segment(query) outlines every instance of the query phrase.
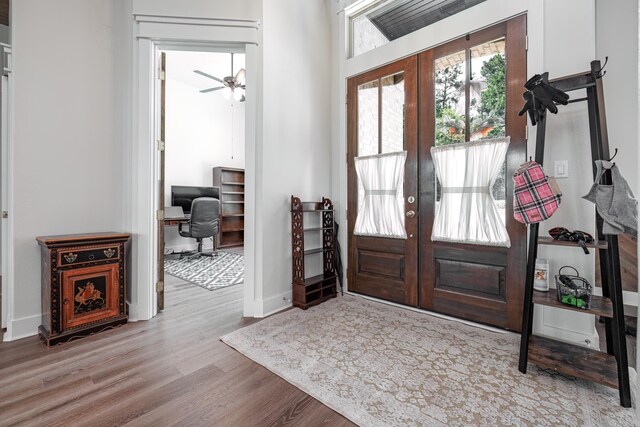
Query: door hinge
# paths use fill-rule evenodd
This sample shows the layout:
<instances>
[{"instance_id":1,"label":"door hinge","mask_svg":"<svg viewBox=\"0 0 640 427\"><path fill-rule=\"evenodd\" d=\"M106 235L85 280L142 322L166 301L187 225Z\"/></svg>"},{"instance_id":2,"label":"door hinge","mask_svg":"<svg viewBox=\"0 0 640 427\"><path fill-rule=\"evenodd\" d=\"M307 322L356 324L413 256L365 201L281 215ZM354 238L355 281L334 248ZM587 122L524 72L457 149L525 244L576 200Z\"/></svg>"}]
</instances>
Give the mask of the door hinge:
<instances>
[{"instance_id":1,"label":"door hinge","mask_svg":"<svg viewBox=\"0 0 640 427\"><path fill-rule=\"evenodd\" d=\"M165 219L164 214L164 210L157 210L156 213L156 219L160 221L164 220Z\"/></svg>"},{"instance_id":2,"label":"door hinge","mask_svg":"<svg viewBox=\"0 0 640 427\"><path fill-rule=\"evenodd\" d=\"M345 160L348 165L349 161L349 153L347 153L349 152L345 153Z\"/></svg>"},{"instance_id":3,"label":"door hinge","mask_svg":"<svg viewBox=\"0 0 640 427\"><path fill-rule=\"evenodd\" d=\"M4 210L6 211L2 211L2 218L8 218L8 211Z\"/></svg>"},{"instance_id":4,"label":"door hinge","mask_svg":"<svg viewBox=\"0 0 640 427\"><path fill-rule=\"evenodd\" d=\"M160 70L158 75L158 79L162 81L164 81L166 77L166 72L164 70Z\"/></svg>"},{"instance_id":5,"label":"door hinge","mask_svg":"<svg viewBox=\"0 0 640 427\"><path fill-rule=\"evenodd\" d=\"M165 151L165 141L159 140L157 142L157 147L158 151Z\"/></svg>"},{"instance_id":6,"label":"door hinge","mask_svg":"<svg viewBox=\"0 0 640 427\"><path fill-rule=\"evenodd\" d=\"M528 35L526 35L525 38L525 50L528 51Z\"/></svg>"},{"instance_id":7,"label":"door hinge","mask_svg":"<svg viewBox=\"0 0 640 427\"><path fill-rule=\"evenodd\" d=\"M525 140L529 141L528 140L529 138L528 132L529 134L528 128L529 130L528 126L528 124L525 128Z\"/></svg>"},{"instance_id":8,"label":"door hinge","mask_svg":"<svg viewBox=\"0 0 640 427\"><path fill-rule=\"evenodd\" d=\"M156 292L163 292L164 290L164 283L163 281L159 281L157 282L156 283Z\"/></svg>"}]
</instances>

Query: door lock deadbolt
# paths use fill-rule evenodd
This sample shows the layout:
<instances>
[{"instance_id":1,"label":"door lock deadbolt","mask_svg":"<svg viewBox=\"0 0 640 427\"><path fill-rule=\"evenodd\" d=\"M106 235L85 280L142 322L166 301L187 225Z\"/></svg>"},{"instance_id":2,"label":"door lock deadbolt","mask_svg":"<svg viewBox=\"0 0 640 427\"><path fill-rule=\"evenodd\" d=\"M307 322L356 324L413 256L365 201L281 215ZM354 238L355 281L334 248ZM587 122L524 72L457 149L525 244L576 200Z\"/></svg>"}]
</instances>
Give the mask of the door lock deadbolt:
<instances>
[{"instance_id":1,"label":"door lock deadbolt","mask_svg":"<svg viewBox=\"0 0 640 427\"><path fill-rule=\"evenodd\" d=\"M413 196L409 196L407 199L408 203L413 203L415 202L415 198Z\"/></svg>"},{"instance_id":2,"label":"door lock deadbolt","mask_svg":"<svg viewBox=\"0 0 640 427\"><path fill-rule=\"evenodd\" d=\"M409 218L413 218L415 215L415 211L411 210L406 212L406 217Z\"/></svg>"}]
</instances>

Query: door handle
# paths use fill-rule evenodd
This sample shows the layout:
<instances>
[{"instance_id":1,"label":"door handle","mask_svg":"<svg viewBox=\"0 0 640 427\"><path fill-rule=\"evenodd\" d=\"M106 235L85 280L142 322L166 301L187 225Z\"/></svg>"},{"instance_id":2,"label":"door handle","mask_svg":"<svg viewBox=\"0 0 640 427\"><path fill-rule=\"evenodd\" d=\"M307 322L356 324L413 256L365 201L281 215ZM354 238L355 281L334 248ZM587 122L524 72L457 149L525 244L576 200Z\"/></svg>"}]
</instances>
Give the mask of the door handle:
<instances>
[{"instance_id":1,"label":"door handle","mask_svg":"<svg viewBox=\"0 0 640 427\"><path fill-rule=\"evenodd\" d=\"M416 211L411 210L407 211L405 215L406 215L407 218L411 218L415 217L416 213L414 212Z\"/></svg>"}]
</instances>

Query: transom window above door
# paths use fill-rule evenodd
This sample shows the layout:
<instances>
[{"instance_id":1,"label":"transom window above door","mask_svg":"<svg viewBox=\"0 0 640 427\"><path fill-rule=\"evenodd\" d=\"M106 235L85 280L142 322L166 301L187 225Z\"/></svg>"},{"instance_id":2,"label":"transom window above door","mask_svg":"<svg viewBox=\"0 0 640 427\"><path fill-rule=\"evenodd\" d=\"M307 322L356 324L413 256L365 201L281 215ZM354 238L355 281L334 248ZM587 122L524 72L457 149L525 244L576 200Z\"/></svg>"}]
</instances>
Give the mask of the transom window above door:
<instances>
[{"instance_id":1,"label":"transom window above door","mask_svg":"<svg viewBox=\"0 0 640 427\"><path fill-rule=\"evenodd\" d=\"M369 2L367 6L352 13L349 18L350 30L350 57L356 56L390 42L396 39L472 7L487 0L378 0Z\"/></svg>"}]
</instances>

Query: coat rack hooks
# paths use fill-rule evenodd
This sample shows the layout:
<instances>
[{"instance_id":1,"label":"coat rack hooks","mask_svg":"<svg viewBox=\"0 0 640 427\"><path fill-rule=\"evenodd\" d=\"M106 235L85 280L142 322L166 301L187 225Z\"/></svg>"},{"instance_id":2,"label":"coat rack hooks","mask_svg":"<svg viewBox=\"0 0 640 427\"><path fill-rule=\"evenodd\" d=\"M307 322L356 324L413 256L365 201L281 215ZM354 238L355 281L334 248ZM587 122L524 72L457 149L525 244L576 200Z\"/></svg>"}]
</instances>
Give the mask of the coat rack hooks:
<instances>
[{"instance_id":1,"label":"coat rack hooks","mask_svg":"<svg viewBox=\"0 0 640 427\"><path fill-rule=\"evenodd\" d=\"M596 74L596 78L600 78L604 76L606 73L606 71L603 72L603 71L606 66L608 62L608 56L605 56L605 61L604 63L597 72Z\"/></svg>"},{"instance_id":2,"label":"coat rack hooks","mask_svg":"<svg viewBox=\"0 0 640 427\"><path fill-rule=\"evenodd\" d=\"M609 161L613 160L616 156L618 153L618 149L616 148L615 147L614 154L610 159L607 160Z\"/></svg>"}]
</instances>

